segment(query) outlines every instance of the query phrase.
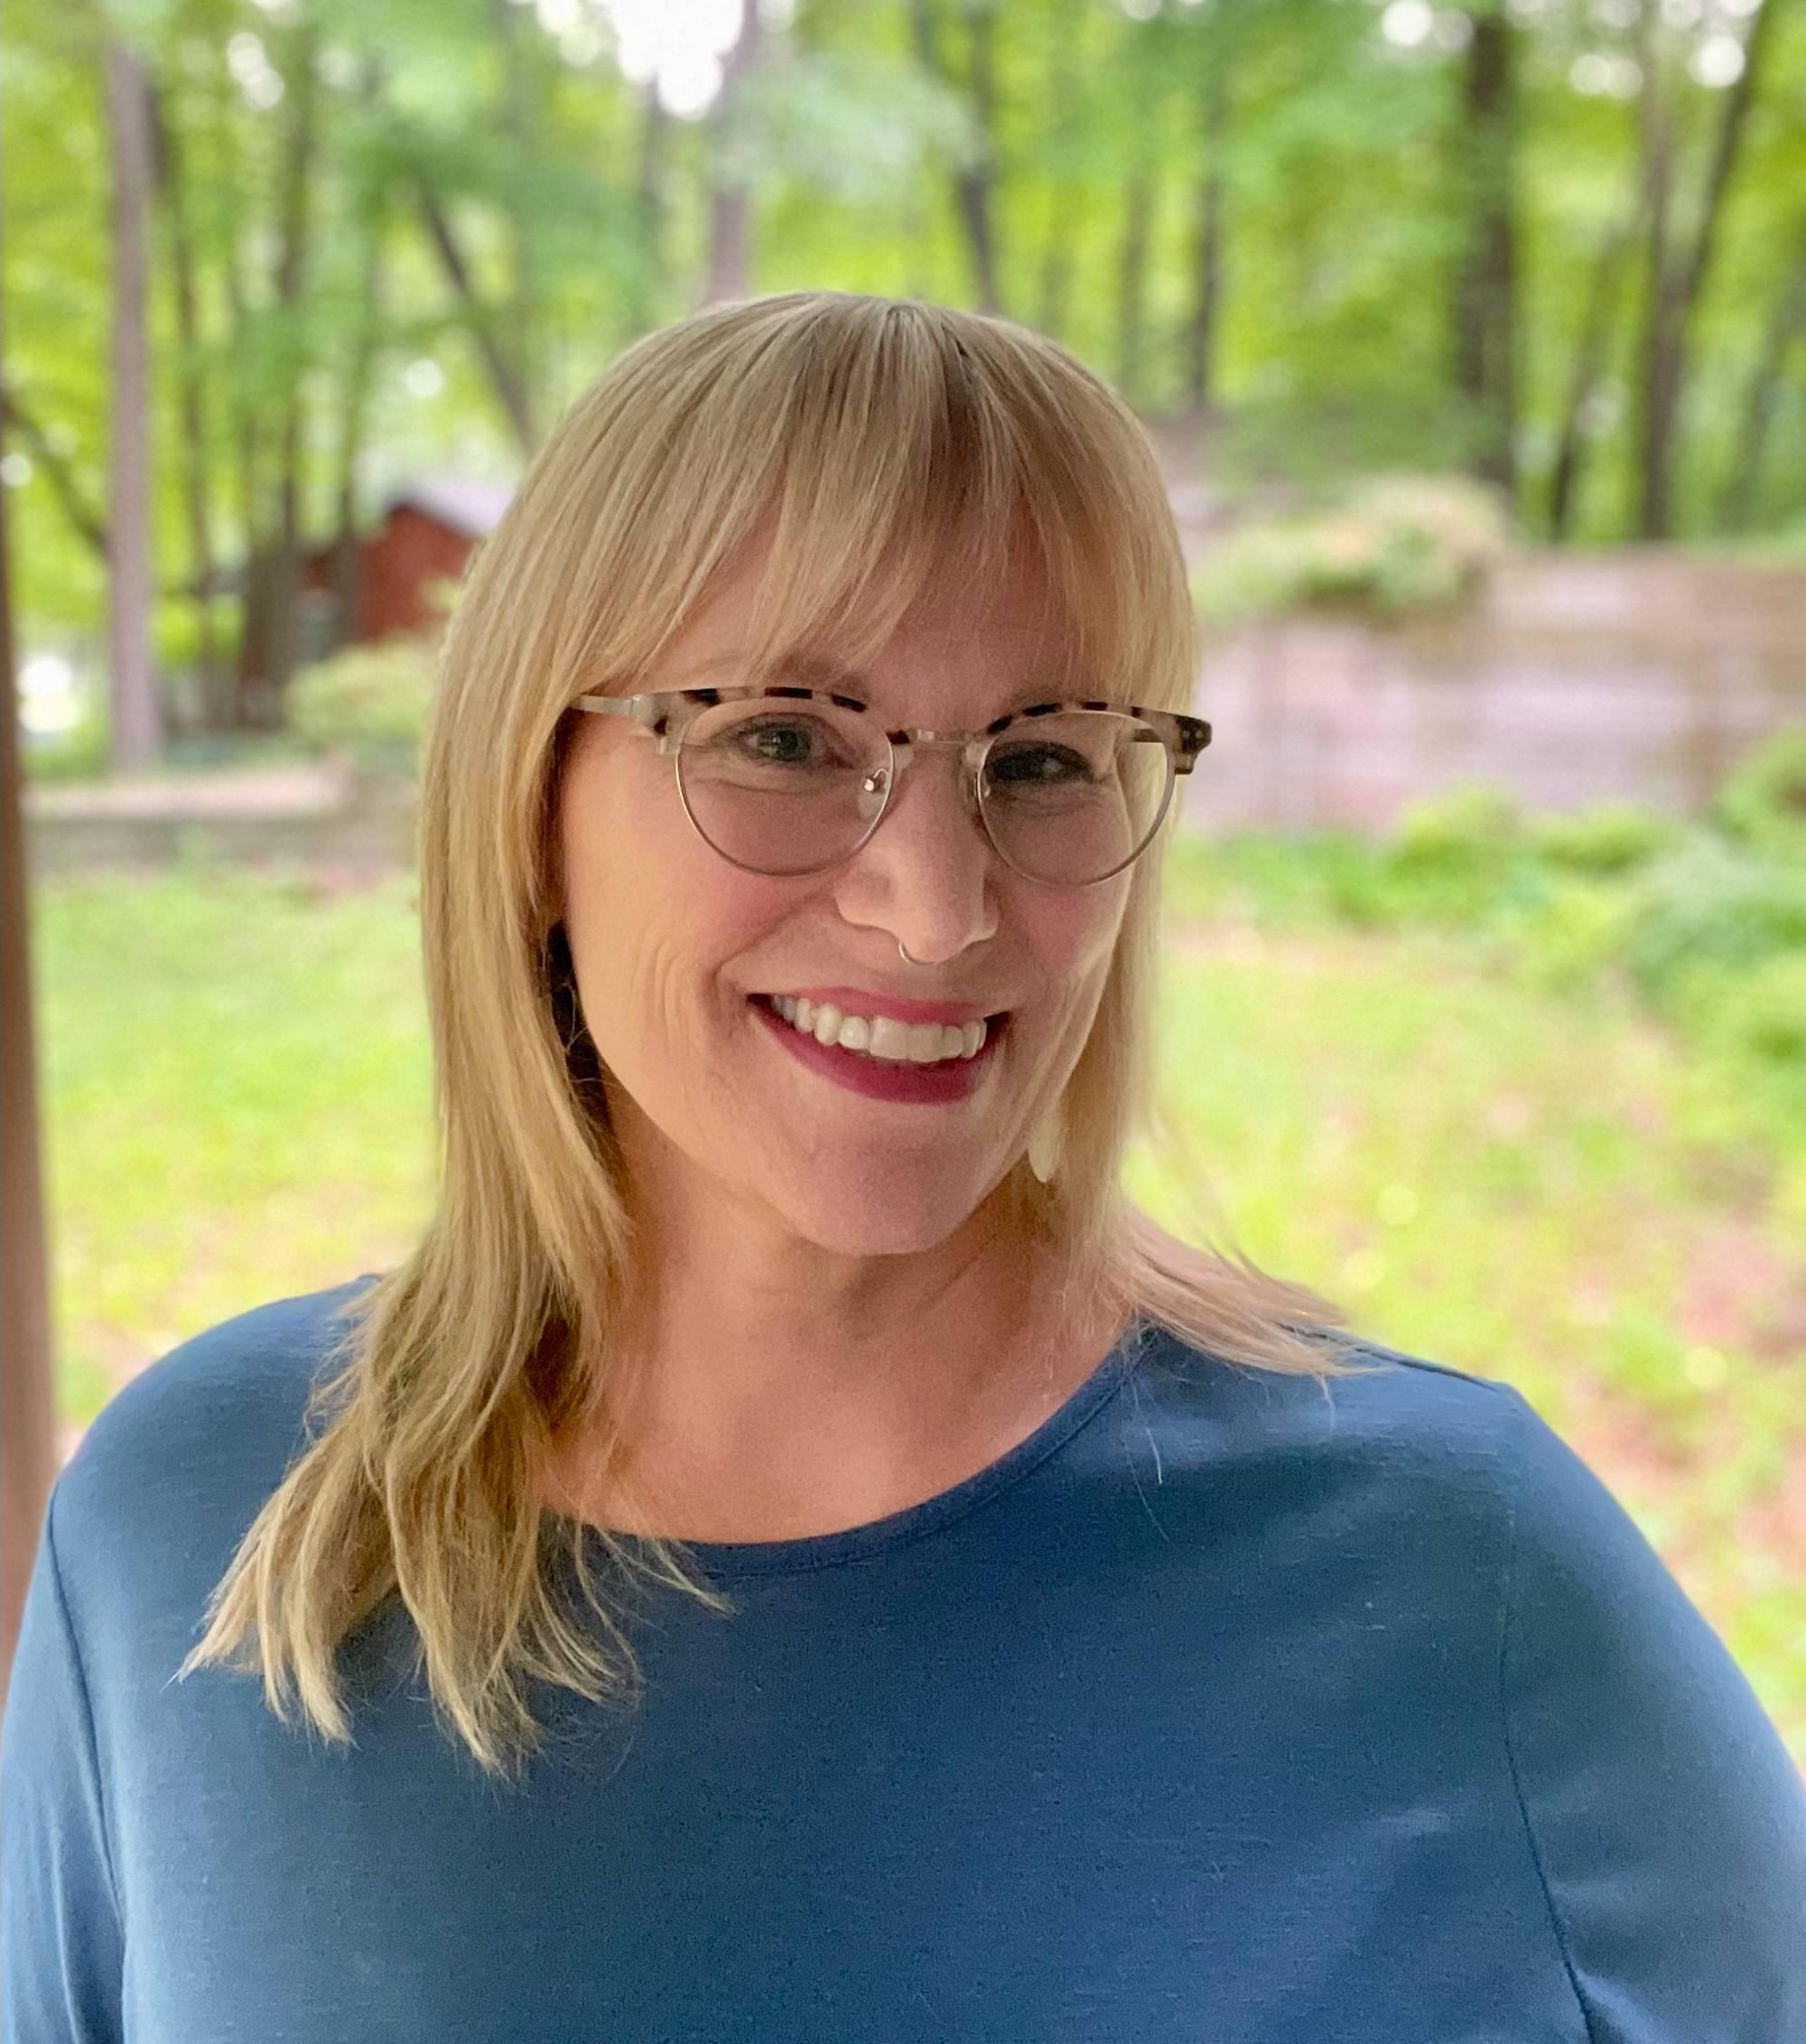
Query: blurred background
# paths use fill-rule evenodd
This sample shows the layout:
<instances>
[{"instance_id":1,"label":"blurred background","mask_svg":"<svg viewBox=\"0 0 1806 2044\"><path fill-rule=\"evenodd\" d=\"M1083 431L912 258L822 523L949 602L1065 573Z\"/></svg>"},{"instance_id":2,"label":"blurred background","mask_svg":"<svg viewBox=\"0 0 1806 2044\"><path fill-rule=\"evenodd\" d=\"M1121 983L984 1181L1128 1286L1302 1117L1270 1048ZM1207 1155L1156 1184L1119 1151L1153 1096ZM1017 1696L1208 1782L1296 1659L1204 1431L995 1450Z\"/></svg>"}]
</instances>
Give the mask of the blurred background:
<instances>
[{"instance_id":1,"label":"blurred background","mask_svg":"<svg viewBox=\"0 0 1806 2044\"><path fill-rule=\"evenodd\" d=\"M1113 382L1144 418L1170 486L1206 634L1196 708L1215 725L1172 841L1160 1050L1175 1146L1134 1154L1134 1190L1176 1227L1229 1234L1265 1266L1319 1286L1372 1338L1518 1386L1614 1489L1727 1643L1806 1765L1806 15L1801 0L11 0L0 94L0 492L14 700L5 712L4 1156L7 1639L52 1470L119 1385L185 1336L258 1303L388 1266L426 1213L435 1157L410 865L413 776L437 642L464 567L561 410L635 336L712 301L810 286L921 295L997 313L1050 332Z\"/></svg>"}]
</instances>

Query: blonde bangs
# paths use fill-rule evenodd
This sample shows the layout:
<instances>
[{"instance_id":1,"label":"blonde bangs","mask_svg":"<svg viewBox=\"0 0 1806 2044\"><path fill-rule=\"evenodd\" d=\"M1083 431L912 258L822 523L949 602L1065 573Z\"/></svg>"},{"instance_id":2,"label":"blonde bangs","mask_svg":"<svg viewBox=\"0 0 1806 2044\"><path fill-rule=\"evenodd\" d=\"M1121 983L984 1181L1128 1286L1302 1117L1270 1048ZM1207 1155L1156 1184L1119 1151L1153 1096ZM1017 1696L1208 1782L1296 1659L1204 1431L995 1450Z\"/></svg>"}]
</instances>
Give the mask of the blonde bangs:
<instances>
[{"instance_id":1,"label":"blonde bangs","mask_svg":"<svg viewBox=\"0 0 1806 2044\"><path fill-rule=\"evenodd\" d=\"M1060 362L1058 382L1014 334L1005 346L990 345L985 321L914 305L885 306L876 328L855 301L855 315L818 322L785 396L790 410L782 473L773 480L768 550L748 633L757 658L771 658L801 644L859 666L874 658L908 610L931 592L981 597L1019 574L1037 578L1060 609L1086 693L1161 706L1182 705L1191 687L1192 609L1159 473L1132 420L1103 387L1073 388L1073 364Z\"/></svg>"},{"instance_id":2,"label":"blonde bangs","mask_svg":"<svg viewBox=\"0 0 1806 2044\"><path fill-rule=\"evenodd\" d=\"M1195 670L1195 629L1184 567L1157 465L1134 418L1106 387L1049 344L1001 322L928 306L809 293L722 308L638 344L572 413L553 458L536 464L489 546L514 581L530 564L513 558L512 531L567 534L576 552L560 594L561 629L544 652L566 702L583 691L630 692L721 576L757 546L766 551L742 644L754 663L805 650L855 667L870 662L928 590L982 593L1023 569L1038 576L1059 604L1093 693L1166 708L1186 707Z\"/></svg>"}]
</instances>

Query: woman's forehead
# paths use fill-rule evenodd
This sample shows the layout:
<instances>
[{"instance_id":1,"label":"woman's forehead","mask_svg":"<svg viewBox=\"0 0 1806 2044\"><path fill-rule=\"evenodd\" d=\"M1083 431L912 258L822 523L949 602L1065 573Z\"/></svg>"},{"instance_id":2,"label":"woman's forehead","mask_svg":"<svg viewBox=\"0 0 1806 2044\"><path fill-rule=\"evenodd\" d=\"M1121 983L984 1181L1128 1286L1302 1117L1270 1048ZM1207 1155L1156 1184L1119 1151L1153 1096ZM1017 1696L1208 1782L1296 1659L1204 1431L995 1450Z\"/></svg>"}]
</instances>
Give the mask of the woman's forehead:
<instances>
[{"instance_id":1,"label":"woman's forehead","mask_svg":"<svg viewBox=\"0 0 1806 2044\"><path fill-rule=\"evenodd\" d=\"M659 664L666 672L739 661L775 677L825 687L856 687L872 671L925 663L962 667L976 663L1031 676L1064 675L1077 682L1086 671L1068 602L1052 589L1046 574L1026 562L981 580L955 574L926 581L899 602L896 591L864 603L853 595L817 614L792 618L760 603L761 583L758 563L743 566L716 584L668 643Z\"/></svg>"}]
</instances>

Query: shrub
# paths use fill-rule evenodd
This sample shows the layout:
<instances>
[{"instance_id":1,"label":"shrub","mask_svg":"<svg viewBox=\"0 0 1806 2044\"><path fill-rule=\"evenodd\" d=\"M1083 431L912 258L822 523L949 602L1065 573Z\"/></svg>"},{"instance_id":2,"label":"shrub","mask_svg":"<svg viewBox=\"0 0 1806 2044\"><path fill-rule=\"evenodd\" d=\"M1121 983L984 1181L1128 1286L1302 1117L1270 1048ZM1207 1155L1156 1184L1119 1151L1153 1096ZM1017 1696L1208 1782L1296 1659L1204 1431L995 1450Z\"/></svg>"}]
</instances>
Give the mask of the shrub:
<instances>
[{"instance_id":1,"label":"shrub","mask_svg":"<svg viewBox=\"0 0 1806 2044\"><path fill-rule=\"evenodd\" d=\"M289 728L314 750L348 755L360 773L415 778L426 720L434 688L438 640L429 636L399 636L371 644L352 646L298 673L287 694Z\"/></svg>"},{"instance_id":2,"label":"shrub","mask_svg":"<svg viewBox=\"0 0 1806 2044\"><path fill-rule=\"evenodd\" d=\"M1625 887L1615 877L1557 872L1545 901L1521 928L1521 961L1530 983L1549 992L1583 992L1612 974L1623 957L1634 912Z\"/></svg>"},{"instance_id":3,"label":"shrub","mask_svg":"<svg viewBox=\"0 0 1806 2044\"><path fill-rule=\"evenodd\" d=\"M1727 834L1748 846L1785 857L1806 857L1806 725L1792 725L1773 733L1744 756L1720 784L1713 806L1713 817Z\"/></svg>"},{"instance_id":4,"label":"shrub","mask_svg":"<svg viewBox=\"0 0 1806 2044\"><path fill-rule=\"evenodd\" d=\"M1752 855L1735 843L1702 832L1693 834L1629 882L1632 903L1624 940L1625 962L1639 990L1656 1005L1664 1007L1685 971L1709 961L1731 967L1750 968L1776 954L1806 948L1806 865L1795 867Z\"/></svg>"},{"instance_id":5,"label":"shrub","mask_svg":"<svg viewBox=\"0 0 1806 2044\"><path fill-rule=\"evenodd\" d=\"M1608 878L1630 873L1677 843L1685 835L1686 825L1625 801L1606 801L1581 812L1541 814L1530 821L1530 838L1538 854L1562 870L1579 875Z\"/></svg>"},{"instance_id":6,"label":"shrub","mask_svg":"<svg viewBox=\"0 0 1806 2044\"><path fill-rule=\"evenodd\" d=\"M1468 785L1410 805L1383 851L1380 875L1395 920L1416 919L1476 929L1493 920L1501 910L1541 900L1549 884L1539 870L1515 798L1486 785Z\"/></svg>"},{"instance_id":7,"label":"shrub","mask_svg":"<svg viewBox=\"0 0 1806 2044\"><path fill-rule=\"evenodd\" d=\"M1193 593L1207 626L1227 630L1268 616L1316 609L1345 610L1390 621L1454 609L1471 600L1506 549L1509 527L1493 493L1465 478L1395 475L1369 479L1337 502L1315 512L1247 527L1228 538L1203 561L1194 574Z\"/></svg>"},{"instance_id":8,"label":"shrub","mask_svg":"<svg viewBox=\"0 0 1806 2044\"><path fill-rule=\"evenodd\" d=\"M1796 1074L1806 1073L1806 948L1772 953L1753 965L1728 966L1716 959L1697 961L1679 973L1671 992L1670 1007L1689 1037Z\"/></svg>"},{"instance_id":9,"label":"shrub","mask_svg":"<svg viewBox=\"0 0 1806 2044\"><path fill-rule=\"evenodd\" d=\"M1776 951L1751 964L1730 965L1709 957L1680 966L1664 993L1668 1020L1698 1056L1699 1070L1719 1075L1695 1121L1702 1137L1715 1147L1756 1152L1780 1173L1773 1186L1776 1220L1806 1198L1806 948Z\"/></svg>"},{"instance_id":10,"label":"shrub","mask_svg":"<svg viewBox=\"0 0 1806 2044\"><path fill-rule=\"evenodd\" d=\"M36 734L21 728L23 777L29 785L88 781L105 778L109 769L109 733L107 718L90 710L69 729L51 734Z\"/></svg>"}]
</instances>

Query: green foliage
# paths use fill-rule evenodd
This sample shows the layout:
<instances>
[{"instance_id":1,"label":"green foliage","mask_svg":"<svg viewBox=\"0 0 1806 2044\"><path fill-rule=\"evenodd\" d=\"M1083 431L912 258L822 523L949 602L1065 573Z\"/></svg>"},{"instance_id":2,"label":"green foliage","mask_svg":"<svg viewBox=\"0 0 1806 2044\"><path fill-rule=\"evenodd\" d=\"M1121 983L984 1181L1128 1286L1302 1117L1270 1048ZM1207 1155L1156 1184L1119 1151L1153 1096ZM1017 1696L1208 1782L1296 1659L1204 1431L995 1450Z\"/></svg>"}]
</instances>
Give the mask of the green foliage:
<instances>
[{"instance_id":1,"label":"green foliage","mask_svg":"<svg viewBox=\"0 0 1806 2044\"><path fill-rule=\"evenodd\" d=\"M1531 830L1511 798L1487 787L1470 787L1411 804L1390 836L1374 839L1349 831L1326 830L1283 837L1261 834L1207 843L1181 837L1174 846L1168 880L1168 894L1181 913L1216 912L1236 901L1258 905L1261 917L1291 928L1340 923L1374 931L1416 925L1459 933L1486 928L1510 911L1541 905L1554 885L1553 873L1536 851Z\"/></svg>"},{"instance_id":2,"label":"green foliage","mask_svg":"<svg viewBox=\"0 0 1806 2044\"><path fill-rule=\"evenodd\" d=\"M1726 831L1753 848L1794 858L1806 858L1806 724L1779 731L1747 754L1722 782L1714 804L1714 815Z\"/></svg>"},{"instance_id":3,"label":"green foliage","mask_svg":"<svg viewBox=\"0 0 1806 2044\"><path fill-rule=\"evenodd\" d=\"M1694 823L1608 802L1581 814L1526 817L1512 797L1482 785L1412 804L1389 835L1373 841L1347 832L1176 840L1167 878L1167 898L1177 915L1249 915L1266 927L1309 931L1345 927L1377 933L1433 929L1551 995L1591 999L1615 991L1738 1079L1736 1126L1774 1121L1806 1151L1806 864L1760 827L1732 836L1718 813ZM1751 790L1792 785L1770 762L1796 756L1786 743L1762 748L1731 814L1745 826L1765 813Z\"/></svg>"},{"instance_id":4,"label":"green foliage","mask_svg":"<svg viewBox=\"0 0 1806 2044\"><path fill-rule=\"evenodd\" d=\"M152 251L153 557L165 659L191 636L195 485L222 580L279 527L288 447L308 539L321 538L348 472L386 481L417 470L513 466L619 348L700 301L725 191L745 192L750 293L822 285L976 303L980 234L995 261L995 311L1054 333L1154 420L1189 422L1212 489L1333 488L1349 475L1460 471L1479 453L1477 404L1457 372L1457 307L1494 164L1469 120L1472 50L1457 9L1405 48L1399 21L1366 0L1143 5L1072 0L926 7L937 47L925 61L906 0L805 0L766 15L763 48L728 100L675 115L619 67L620 46L595 9L494 6L482 0L392 0L377 15L346 0L148 0L127 10L154 84L163 153ZM0 237L13 419L6 439L23 645L104 615L112 275L101 36L126 15L14 0L0 93L9 146ZM1796 552L1806 526L1806 407L1785 377L1761 385L1768 335L1782 331L1806 173L1806 15L1773 20L1690 336L1676 497L1677 530ZM1638 125L1621 89L1634 33L1589 9L1519 9L1511 32L1517 146L1498 197L1515 223L1519 525L1541 527L1604 249L1643 189ZM1353 604L1384 619L1459 604L1491 553L1461 506L1364 503L1249 540L1204 594L1213 623L1296 604ZM1580 409L1574 538L1624 539L1635 525L1643 303L1641 246L1607 303L1604 345ZM1748 37L1751 8L1651 21L1677 191L1700 191L1730 92L1701 85L1690 63L1708 36ZM1223 235L1206 382L1200 388L1201 223L1213 208ZM516 428L498 369L526 392L526 422ZM1745 459L1755 419L1768 420L1761 459Z\"/></svg>"},{"instance_id":5,"label":"green foliage","mask_svg":"<svg viewBox=\"0 0 1806 2044\"><path fill-rule=\"evenodd\" d=\"M1806 947L1806 866L1764 858L1708 832L1696 832L1628 882L1629 917L1623 957L1635 985L1651 1002L1662 1007L1682 975L1708 962L1730 968L1755 968L1775 955Z\"/></svg>"},{"instance_id":6,"label":"green foliage","mask_svg":"<svg viewBox=\"0 0 1806 2044\"><path fill-rule=\"evenodd\" d=\"M754 188L781 198L790 187L809 199L880 207L903 182L932 176L937 169L974 161L982 154L982 142L967 106L944 85L876 52L803 51L781 70L755 72L742 98L738 128L722 161Z\"/></svg>"},{"instance_id":7,"label":"green foliage","mask_svg":"<svg viewBox=\"0 0 1806 2044\"><path fill-rule=\"evenodd\" d=\"M106 720L90 713L62 733L28 737L23 751L23 770L27 785L87 781L104 778L109 764L109 736Z\"/></svg>"},{"instance_id":8,"label":"green foliage","mask_svg":"<svg viewBox=\"0 0 1806 2044\"><path fill-rule=\"evenodd\" d=\"M1544 882L1530 849L1521 814L1513 799L1488 787L1469 787L1411 805L1384 851L1377 869L1376 904L1383 904L1383 920L1468 927L1508 904L1541 897Z\"/></svg>"},{"instance_id":9,"label":"green foliage","mask_svg":"<svg viewBox=\"0 0 1806 2044\"><path fill-rule=\"evenodd\" d=\"M1317 360L1314 347L1296 369L1283 374L1271 368L1219 425L1211 443L1211 469L1230 496L1283 487L1317 494L1333 493L1355 477L1392 473L1444 475L1460 472L1473 453L1471 422L1459 397L1427 381L1410 387L1385 378L1383 366L1373 372L1371 380L1350 388L1344 383L1347 371ZM1308 354L1300 341L1293 342L1298 354Z\"/></svg>"},{"instance_id":10,"label":"green foliage","mask_svg":"<svg viewBox=\"0 0 1806 2044\"><path fill-rule=\"evenodd\" d=\"M360 771L377 777L413 778L417 770L420 749L434 690L437 640L428 636L401 635L372 644L351 647L300 672L291 686L286 705L290 728L307 746L349 757Z\"/></svg>"},{"instance_id":11,"label":"green foliage","mask_svg":"<svg viewBox=\"0 0 1806 2044\"><path fill-rule=\"evenodd\" d=\"M1321 509L1245 527L1209 552L1194 574L1194 593L1206 626L1223 630L1271 615L1315 609L1346 610L1388 621L1456 609L1472 598L1508 546L1508 525L1492 493L1463 478L1394 475L1373 479L1348 490L1335 503Z\"/></svg>"},{"instance_id":12,"label":"green foliage","mask_svg":"<svg viewBox=\"0 0 1806 2044\"><path fill-rule=\"evenodd\" d=\"M1731 963L1712 957L1690 961L1672 975L1667 992L1667 1006L1691 1039L1723 1051L1740 1061L1771 1064L1779 1075L1793 1075L1806 1088L1806 939L1792 947L1774 949L1749 962Z\"/></svg>"},{"instance_id":13,"label":"green foliage","mask_svg":"<svg viewBox=\"0 0 1806 2044\"><path fill-rule=\"evenodd\" d=\"M1683 824L1626 801L1606 801L1583 811L1548 813L1531 819L1529 835L1539 855L1553 865L1569 873L1609 878L1632 873L1676 842L1684 833Z\"/></svg>"}]
</instances>

